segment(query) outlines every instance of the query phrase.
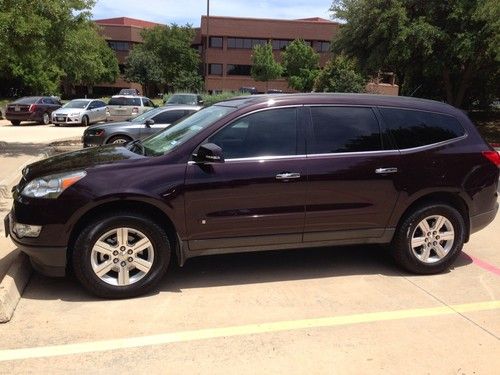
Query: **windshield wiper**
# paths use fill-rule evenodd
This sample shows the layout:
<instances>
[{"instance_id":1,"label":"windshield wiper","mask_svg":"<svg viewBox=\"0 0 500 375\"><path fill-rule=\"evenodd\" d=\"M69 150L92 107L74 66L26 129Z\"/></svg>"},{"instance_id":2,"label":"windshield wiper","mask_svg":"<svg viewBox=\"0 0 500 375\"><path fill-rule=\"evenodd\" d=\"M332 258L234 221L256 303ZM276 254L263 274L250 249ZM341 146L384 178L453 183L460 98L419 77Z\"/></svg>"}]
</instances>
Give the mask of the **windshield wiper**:
<instances>
[{"instance_id":1,"label":"windshield wiper","mask_svg":"<svg viewBox=\"0 0 500 375\"><path fill-rule=\"evenodd\" d=\"M145 149L143 145L142 145L140 140L138 139L139 140L135 140L128 143L127 145L129 145L131 151L132 151L136 145L139 150L141 155L145 155Z\"/></svg>"}]
</instances>

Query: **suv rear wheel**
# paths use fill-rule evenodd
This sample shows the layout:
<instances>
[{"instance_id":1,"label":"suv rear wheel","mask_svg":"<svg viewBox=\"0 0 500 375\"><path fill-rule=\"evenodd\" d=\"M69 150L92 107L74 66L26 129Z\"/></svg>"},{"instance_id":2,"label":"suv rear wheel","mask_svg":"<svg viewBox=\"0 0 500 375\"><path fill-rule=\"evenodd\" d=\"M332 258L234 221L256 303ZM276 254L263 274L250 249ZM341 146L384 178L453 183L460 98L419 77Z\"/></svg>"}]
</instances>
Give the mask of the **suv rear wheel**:
<instances>
[{"instance_id":1,"label":"suv rear wheel","mask_svg":"<svg viewBox=\"0 0 500 375\"><path fill-rule=\"evenodd\" d=\"M76 239L72 256L72 263L75 275L84 287L90 292L100 297L109 298L128 298L143 294L158 284L166 272L170 259L170 242L164 230L157 224L147 217L129 212L119 212L112 215L95 220L85 227Z\"/></svg>"},{"instance_id":2,"label":"suv rear wheel","mask_svg":"<svg viewBox=\"0 0 500 375\"><path fill-rule=\"evenodd\" d=\"M410 215L404 219L397 232L392 245L393 255L397 263L410 272L421 274L439 273L449 268L461 252L465 238L465 224L462 215L454 208L445 204L435 204L418 208Z\"/></svg>"}]
</instances>

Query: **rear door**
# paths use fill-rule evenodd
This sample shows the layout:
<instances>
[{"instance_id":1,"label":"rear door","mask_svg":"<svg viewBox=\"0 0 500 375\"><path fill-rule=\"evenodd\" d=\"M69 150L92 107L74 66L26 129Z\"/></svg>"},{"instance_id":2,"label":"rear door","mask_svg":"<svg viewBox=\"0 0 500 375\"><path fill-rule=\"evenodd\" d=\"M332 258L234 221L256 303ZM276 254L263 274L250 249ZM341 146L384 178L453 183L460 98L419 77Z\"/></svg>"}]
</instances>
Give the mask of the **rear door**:
<instances>
[{"instance_id":1,"label":"rear door","mask_svg":"<svg viewBox=\"0 0 500 375\"><path fill-rule=\"evenodd\" d=\"M306 216L304 242L328 241L380 237L383 233L394 207L399 194L398 183L398 175L400 167L399 151L390 149L381 132L377 113L370 107L312 106L310 110L309 124L307 134L307 167L309 182L306 203Z\"/></svg>"},{"instance_id":2,"label":"rear door","mask_svg":"<svg viewBox=\"0 0 500 375\"><path fill-rule=\"evenodd\" d=\"M192 162L187 165L185 188L186 220L190 249L194 251L248 247L254 249L259 246L276 246L301 242L304 223L304 209L307 180L306 175L306 160L303 128L299 119L300 109L294 107L269 109L249 114L234 121L208 139L205 143L214 143L223 148L225 163L198 164Z\"/></svg>"}]
</instances>

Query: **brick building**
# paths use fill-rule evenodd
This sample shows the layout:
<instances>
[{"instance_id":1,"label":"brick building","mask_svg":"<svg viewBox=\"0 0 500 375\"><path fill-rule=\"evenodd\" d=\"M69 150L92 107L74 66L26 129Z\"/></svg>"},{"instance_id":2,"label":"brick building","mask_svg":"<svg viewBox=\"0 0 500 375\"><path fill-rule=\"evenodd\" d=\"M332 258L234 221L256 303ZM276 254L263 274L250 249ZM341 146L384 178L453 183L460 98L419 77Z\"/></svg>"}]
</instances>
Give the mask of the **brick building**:
<instances>
[{"instance_id":1,"label":"brick building","mask_svg":"<svg viewBox=\"0 0 500 375\"><path fill-rule=\"evenodd\" d=\"M111 49L113 49L117 57L121 73L123 73L125 61L134 45L142 43L141 31L146 28L151 28L160 24L147 21L123 17L118 18L102 19L93 21L100 27L101 33L108 43ZM94 94L106 95L110 95L114 94L122 88L136 88L142 91L141 84L126 82L121 75L114 84L105 83L94 86Z\"/></svg>"},{"instance_id":2,"label":"brick building","mask_svg":"<svg viewBox=\"0 0 500 375\"><path fill-rule=\"evenodd\" d=\"M339 24L331 21L319 18L312 18L296 20L288 20L266 19L202 16L200 29L198 30L195 42L201 52L204 65L205 76L205 90L219 91L224 90L237 90L241 87L256 87L258 91L265 91L266 83L254 81L250 75L252 49L255 44L272 43L276 58L280 60L281 51L294 39L302 39L312 46L320 55L320 64L324 65L329 58L330 42L335 36L339 29ZM269 82L269 88L290 91L284 78Z\"/></svg>"}]
</instances>

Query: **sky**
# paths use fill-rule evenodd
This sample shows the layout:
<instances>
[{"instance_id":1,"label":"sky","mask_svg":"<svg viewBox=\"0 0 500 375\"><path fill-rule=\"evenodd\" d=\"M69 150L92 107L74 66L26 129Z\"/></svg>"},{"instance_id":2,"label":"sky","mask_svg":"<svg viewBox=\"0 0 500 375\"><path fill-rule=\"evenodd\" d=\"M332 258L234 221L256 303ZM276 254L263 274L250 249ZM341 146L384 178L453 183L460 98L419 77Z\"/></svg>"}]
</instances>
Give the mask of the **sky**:
<instances>
[{"instance_id":1,"label":"sky","mask_svg":"<svg viewBox=\"0 0 500 375\"><path fill-rule=\"evenodd\" d=\"M201 16L206 14L207 0L98 0L93 10L93 18L97 19L118 17L122 16L141 19L166 24L176 23L182 25L189 23L193 26L199 26ZM255 1L247 0L210 0L210 15L222 16L292 19L315 17L330 18L328 10L333 0L259 0Z\"/></svg>"}]
</instances>

